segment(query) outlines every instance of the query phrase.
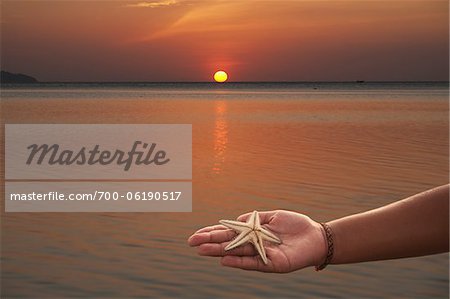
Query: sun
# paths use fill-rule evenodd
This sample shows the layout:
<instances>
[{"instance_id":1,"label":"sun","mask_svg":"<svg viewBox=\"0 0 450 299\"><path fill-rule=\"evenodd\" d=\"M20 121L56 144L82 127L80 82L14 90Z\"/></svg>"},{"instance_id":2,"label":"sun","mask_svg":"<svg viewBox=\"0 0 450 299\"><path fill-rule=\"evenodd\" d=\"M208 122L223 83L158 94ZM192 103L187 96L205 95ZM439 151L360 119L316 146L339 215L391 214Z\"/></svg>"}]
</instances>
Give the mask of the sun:
<instances>
[{"instance_id":1,"label":"sun","mask_svg":"<svg viewBox=\"0 0 450 299\"><path fill-rule=\"evenodd\" d=\"M217 71L216 71L214 75L214 80L219 83L223 83L223 82L227 81L228 77L227 73L225 71L221 70Z\"/></svg>"}]
</instances>

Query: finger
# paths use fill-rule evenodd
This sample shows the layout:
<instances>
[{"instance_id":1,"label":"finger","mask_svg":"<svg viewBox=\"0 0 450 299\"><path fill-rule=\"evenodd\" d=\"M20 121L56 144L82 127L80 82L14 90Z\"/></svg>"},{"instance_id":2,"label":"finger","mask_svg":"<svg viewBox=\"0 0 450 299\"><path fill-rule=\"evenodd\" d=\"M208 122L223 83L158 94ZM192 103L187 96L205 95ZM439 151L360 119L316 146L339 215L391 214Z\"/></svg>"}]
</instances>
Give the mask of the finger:
<instances>
[{"instance_id":1,"label":"finger","mask_svg":"<svg viewBox=\"0 0 450 299\"><path fill-rule=\"evenodd\" d=\"M265 265L259 256L223 256L220 263L224 266L243 269L244 270L251 270L265 272L273 272L273 263L269 260L267 265Z\"/></svg>"},{"instance_id":2,"label":"finger","mask_svg":"<svg viewBox=\"0 0 450 299\"><path fill-rule=\"evenodd\" d=\"M270 218L275 215L277 211L264 211L262 212L258 212L258 214L260 218L260 222L261 224L265 224L270 222ZM251 212L250 212L239 216L237 219L239 221L247 221L248 217L253 213Z\"/></svg>"},{"instance_id":3,"label":"finger","mask_svg":"<svg viewBox=\"0 0 450 299\"><path fill-rule=\"evenodd\" d=\"M196 233L189 238L187 243L191 246L196 246L200 245L204 243L220 243L230 241L236 234L233 230L229 229L224 229L226 230L215 230L207 232Z\"/></svg>"},{"instance_id":4,"label":"finger","mask_svg":"<svg viewBox=\"0 0 450 299\"><path fill-rule=\"evenodd\" d=\"M191 246L195 246L199 245L196 243L192 243L192 241L196 241L197 240L197 236L196 235L201 233L208 232L216 230L228 230L228 228L222 225L212 225L214 226L209 226L202 228L198 230L188 238L188 244Z\"/></svg>"},{"instance_id":5,"label":"finger","mask_svg":"<svg viewBox=\"0 0 450 299\"><path fill-rule=\"evenodd\" d=\"M225 247L228 245L228 241L223 243L209 243L201 244L198 248L198 254L204 256L223 256L227 255L244 256L253 256L257 253L254 248L251 244L247 244L243 246L236 248L232 250L225 251Z\"/></svg>"},{"instance_id":6,"label":"finger","mask_svg":"<svg viewBox=\"0 0 450 299\"><path fill-rule=\"evenodd\" d=\"M200 229L195 232L194 234L196 233L207 232L215 230L223 230L228 229L228 228L222 225L215 225L211 226L208 226Z\"/></svg>"}]
</instances>

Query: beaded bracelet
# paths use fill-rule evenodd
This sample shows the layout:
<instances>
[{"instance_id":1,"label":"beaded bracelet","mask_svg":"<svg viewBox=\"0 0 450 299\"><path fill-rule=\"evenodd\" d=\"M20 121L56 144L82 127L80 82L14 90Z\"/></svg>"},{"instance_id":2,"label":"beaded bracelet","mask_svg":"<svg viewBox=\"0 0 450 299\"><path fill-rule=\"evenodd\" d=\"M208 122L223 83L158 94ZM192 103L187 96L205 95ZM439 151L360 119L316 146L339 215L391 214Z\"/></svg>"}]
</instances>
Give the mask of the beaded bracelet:
<instances>
[{"instance_id":1,"label":"beaded bracelet","mask_svg":"<svg viewBox=\"0 0 450 299\"><path fill-rule=\"evenodd\" d=\"M332 232L331 228L328 224L324 223L320 223L321 225L324 229L326 242L327 244L327 255L325 260L321 265L317 266L316 267L316 271L319 271L324 269L331 261L333 257L334 251L333 235Z\"/></svg>"}]
</instances>

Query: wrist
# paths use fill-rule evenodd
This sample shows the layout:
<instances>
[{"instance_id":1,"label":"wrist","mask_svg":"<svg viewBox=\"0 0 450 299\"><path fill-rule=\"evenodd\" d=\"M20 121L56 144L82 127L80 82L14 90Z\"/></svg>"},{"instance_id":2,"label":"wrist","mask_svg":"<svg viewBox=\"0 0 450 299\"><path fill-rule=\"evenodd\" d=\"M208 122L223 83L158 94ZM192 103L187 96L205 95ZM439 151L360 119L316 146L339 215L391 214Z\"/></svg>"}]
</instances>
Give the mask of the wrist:
<instances>
[{"instance_id":1,"label":"wrist","mask_svg":"<svg viewBox=\"0 0 450 299\"><path fill-rule=\"evenodd\" d=\"M317 264L316 265L316 271L318 271L322 270L329 264L330 264L333 258L334 252L334 246L333 233L331 227L326 223L318 223L321 229L323 241L322 244L323 251L322 249L322 257L321 261Z\"/></svg>"},{"instance_id":2,"label":"wrist","mask_svg":"<svg viewBox=\"0 0 450 299\"><path fill-rule=\"evenodd\" d=\"M315 252L316 254L313 260L312 266L316 267L316 268L321 265L325 262L327 256L328 246L326 239L326 233L324 228L320 223L316 222L315 224L316 238L315 245L316 243L316 248Z\"/></svg>"}]
</instances>

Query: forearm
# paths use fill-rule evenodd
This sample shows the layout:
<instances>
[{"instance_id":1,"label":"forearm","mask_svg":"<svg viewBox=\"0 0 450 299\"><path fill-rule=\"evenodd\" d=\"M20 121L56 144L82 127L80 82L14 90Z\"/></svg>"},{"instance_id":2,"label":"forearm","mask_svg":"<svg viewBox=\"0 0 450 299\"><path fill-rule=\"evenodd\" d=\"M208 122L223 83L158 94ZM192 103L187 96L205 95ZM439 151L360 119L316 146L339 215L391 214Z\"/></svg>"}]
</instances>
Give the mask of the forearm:
<instances>
[{"instance_id":1,"label":"forearm","mask_svg":"<svg viewBox=\"0 0 450 299\"><path fill-rule=\"evenodd\" d=\"M328 223L333 230L334 244L334 256L332 260L332 264L338 264L408 257L447 252L449 248L449 186L445 185L413 196L381 208L335 220Z\"/></svg>"}]
</instances>

